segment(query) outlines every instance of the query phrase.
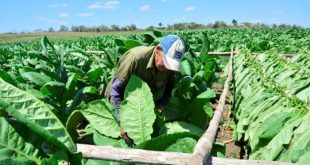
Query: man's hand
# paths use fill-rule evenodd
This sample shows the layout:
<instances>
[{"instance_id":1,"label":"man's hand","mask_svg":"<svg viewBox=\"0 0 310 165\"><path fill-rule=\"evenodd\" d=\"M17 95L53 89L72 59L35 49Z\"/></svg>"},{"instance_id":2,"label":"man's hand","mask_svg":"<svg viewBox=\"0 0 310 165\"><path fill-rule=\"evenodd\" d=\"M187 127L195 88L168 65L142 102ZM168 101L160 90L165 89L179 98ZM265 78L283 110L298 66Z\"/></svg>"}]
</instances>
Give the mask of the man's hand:
<instances>
[{"instance_id":1,"label":"man's hand","mask_svg":"<svg viewBox=\"0 0 310 165\"><path fill-rule=\"evenodd\" d=\"M125 133L121 127L120 132L121 137L124 139L124 140L127 145L132 148L135 144L134 144L132 139L129 138L126 132Z\"/></svg>"}]
</instances>

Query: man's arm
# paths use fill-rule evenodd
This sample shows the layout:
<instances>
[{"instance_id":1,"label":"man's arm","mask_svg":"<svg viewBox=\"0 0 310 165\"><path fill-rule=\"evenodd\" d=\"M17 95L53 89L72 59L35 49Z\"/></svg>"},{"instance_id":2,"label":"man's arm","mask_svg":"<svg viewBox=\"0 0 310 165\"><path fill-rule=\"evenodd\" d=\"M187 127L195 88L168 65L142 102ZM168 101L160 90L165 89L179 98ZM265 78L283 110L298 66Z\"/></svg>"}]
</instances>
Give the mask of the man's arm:
<instances>
[{"instance_id":1,"label":"man's arm","mask_svg":"<svg viewBox=\"0 0 310 165\"><path fill-rule=\"evenodd\" d=\"M113 104L115 109L116 117L118 123L120 122L120 118L119 113L120 104L124 97L125 85L126 84L123 84L121 80L120 80L116 77L115 76L112 82L111 89L111 98L112 104Z\"/></svg>"},{"instance_id":2,"label":"man's arm","mask_svg":"<svg viewBox=\"0 0 310 165\"><path fill-rule=\"evenodd\" d=\"M114 105L117 120L119 123L120 119L119 113L120 105L121 102L124 98L124 94L125 88L127 84L129 79L134 72L135 74L135 70L137 66L137 63L135 59L131 57L130 51L128 51L121 59L118 64L117 68L115 72L115 77L112 79L110 95L112 104Z\"/></svg>"},{"instance_id":3,"label":"man's arm","mask_svg":"<svg viewBox=\"0 0 310 165\"><path fill-rule=\"evenodd\" d=\"M120 119L119 112L120 104L124 97L125 85L121 80L116 77L115 76L112 82L111 89L111 100L113 104L115 109L116 119L119 124L120 124ZM134 145L133 141L129 138L126 132L125 133L121 127L120 129L120 134L121 136L125 141L128 146L131 147Z\"/></svg>"}]
</instances>

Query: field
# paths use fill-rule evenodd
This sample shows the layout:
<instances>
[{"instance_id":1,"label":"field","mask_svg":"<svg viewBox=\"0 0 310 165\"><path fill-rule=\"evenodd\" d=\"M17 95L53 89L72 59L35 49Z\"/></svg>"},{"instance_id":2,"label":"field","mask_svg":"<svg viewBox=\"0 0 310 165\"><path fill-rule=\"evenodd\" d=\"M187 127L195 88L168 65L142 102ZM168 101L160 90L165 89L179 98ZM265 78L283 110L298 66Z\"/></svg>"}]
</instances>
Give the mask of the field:
<instances>
[{"instance_id":1,"label":"field","mask_svg":"<svg viewBox=\"0 0 310 165\"><path fill-rule=\"evenodd\" d=\"M278 161L306 164L310 161L310 133L309 129L310 115L310 29L296 28L269 28L267 29L231 29L180 31L167 32L155 30L151 32L94 34L90 33L54 33L41 38L42 34L30 35L14 35L8 34L0 36L0 88L0 164L48 164L68 162L75 164L124 164L122 163L83 158L77 151L76 144L89 144L99 146L111 146L119 148L188 153L193 153L197 142L209 126L209 122L215 114L215 106L219 104L219 97L228 74L228 57L208 55L208 52L228 52L234 49L233 64L233 79L230 84L230 95L227 100L218 135L214 143L210 155L215 157ZM146 83L137 76L132 76L127 85L124 99L120 108L120 123L116 119L114 107L103 95L112 77L119 60L126 51L137 46L156 46L162 37L171 33L181 35L187 48L182 61L180 74L176 76L172 93L167 106L163 109L156 108L155 103L163 94L163 87L152 92ZM121 126L135 143L129 147L118 134ZM100 54L94 54L89 51L100 51Z\"/></svg>"},{"instance_id":2,"label":"field","mask_svg":"<svg viewBox=\"0 0 310 165\"><path fill-rule=\"evenodd\" d=\"M22 42L27 41L40 40L43 36L47 36L48 38L52 40L67 39L77 39L84 36L85 37L92 37L110 35L126 35L134 33L134 34L138 34L145 33L142 31L137 31L131 32L122 31L118 32L100 32L102 33L94 32L43 32L31 33L5 34L0 34L0 42Z\"/></svg>"}]
</instances>

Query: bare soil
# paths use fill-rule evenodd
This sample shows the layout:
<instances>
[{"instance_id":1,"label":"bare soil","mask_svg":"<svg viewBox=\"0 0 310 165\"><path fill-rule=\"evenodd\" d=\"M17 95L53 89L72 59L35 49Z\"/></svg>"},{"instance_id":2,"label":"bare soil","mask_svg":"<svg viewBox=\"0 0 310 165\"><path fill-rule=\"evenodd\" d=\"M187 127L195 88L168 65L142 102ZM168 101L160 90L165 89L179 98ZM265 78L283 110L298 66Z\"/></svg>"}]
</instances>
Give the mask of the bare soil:
<instances>
[{"instance_id":1,"label":"bare soil","mask_svg":"<svg viewBox=\"0 0 310 165\"><path fill-rule=\"evenodd\" d=\"M235 142L233 138L233 130L230 126L233 122L231 115L230 106L231 94L229 91L226 101L224 109L222 116L222 122L220 123L216 139L215 141L217 142L224 143L226 146L226 150L225 155L227 158L231 158L244 159L243 150L242 152L242 147L238 146ZM218 97L216 98L219 98L221 94L223 89L223 85L218 83L213 83L212 87L215 91ZM213 104L213 108L217 106L217 100L215 100Z\"/></svg>"}]
</instances>

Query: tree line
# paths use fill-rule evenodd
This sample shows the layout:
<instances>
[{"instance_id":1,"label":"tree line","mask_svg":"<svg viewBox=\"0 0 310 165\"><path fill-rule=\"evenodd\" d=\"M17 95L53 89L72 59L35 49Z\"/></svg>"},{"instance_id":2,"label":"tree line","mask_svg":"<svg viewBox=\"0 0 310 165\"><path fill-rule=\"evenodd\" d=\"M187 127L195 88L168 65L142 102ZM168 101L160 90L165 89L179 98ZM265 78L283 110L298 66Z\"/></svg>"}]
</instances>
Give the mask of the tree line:
<instances>
[{"instance_id":1,"label":"tree line","mask_svg":"<svg viewBox=\"0 0 310 165\"><path fill-rule=\"evenodd\" d=\"M107 25L91 26L80 25L68 27L64 25L61 25L58 30L56 30L52 27L48 28L48 31L44 30L38 29L33 32L99 32L120 31L126 31L147 30L159 29L168 30L186 30L201 29L205 29L210 28L208 29L227 28L275 28L277 27L282 28L286 28L297 27L296 25L280 24L274 24L270 25L262 23L256 23L244 22L239 24L234 18L231 23L232 24L228 24L223 21L216 21L212 23L210 23L206 25L198 23L193 22L183 23L178 23L170 25L169 24L165 26L160 22L157 26L150 26L143 29L139 28L134 24L129 25L125 26L120 26L115 24L108 26Z\"/></svg>"}]
</instances>

